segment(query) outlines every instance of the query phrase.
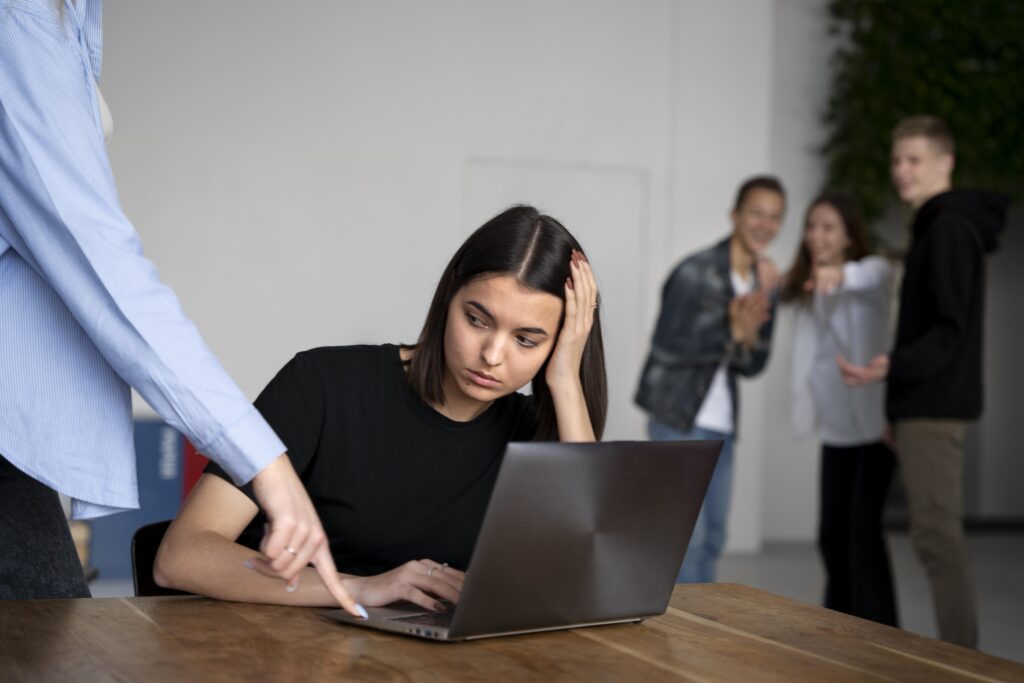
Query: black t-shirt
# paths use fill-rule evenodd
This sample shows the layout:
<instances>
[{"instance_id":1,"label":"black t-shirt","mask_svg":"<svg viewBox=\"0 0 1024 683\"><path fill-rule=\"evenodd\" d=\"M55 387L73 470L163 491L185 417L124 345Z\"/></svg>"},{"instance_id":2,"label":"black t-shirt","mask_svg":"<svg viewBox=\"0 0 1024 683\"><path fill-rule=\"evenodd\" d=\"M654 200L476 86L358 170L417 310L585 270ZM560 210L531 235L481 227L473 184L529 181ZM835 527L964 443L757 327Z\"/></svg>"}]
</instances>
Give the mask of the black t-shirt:
<instances>
[{"instance_id":1,"label":"black t-shirt","mask_svg":"<svg viewBox=\"0 0 1024 683\"><path fill-rule=\"evenodd\" d=\"M464 570L469 561L495 481L505 444L533 438L532 398L516 393L497 400L482 414L470 422L454 422L429 406L409 386L397 345L318 348L298 354L271 380L254 404L284 442L293 465L302 480L323 523L338 571L365 576L387 571L410 560L429 558ZM266 520L261 511L237 541L251 548L258 547ZM206 471L230 481L230 477L212 461ZM240 489L253 499L250 485Z\"/></svg>"}]
</instances>

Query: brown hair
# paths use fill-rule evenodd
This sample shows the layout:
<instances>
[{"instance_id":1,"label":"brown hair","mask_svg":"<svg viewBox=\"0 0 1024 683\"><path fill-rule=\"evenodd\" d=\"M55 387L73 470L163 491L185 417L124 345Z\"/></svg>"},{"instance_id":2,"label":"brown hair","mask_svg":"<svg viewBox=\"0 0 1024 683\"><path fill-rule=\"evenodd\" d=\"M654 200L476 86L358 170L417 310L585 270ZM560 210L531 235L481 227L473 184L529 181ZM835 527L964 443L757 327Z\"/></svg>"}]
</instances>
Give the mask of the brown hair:
<instances>
[{"instance_id":1,"label":"brown hair","mask_svg":"<svg viewBox=\"0 0 1024 683\"><path fill-rule=\"evenodd\" d=\"M570 259L573 248L584 253L579 243L558 221L529 206L513 206L490 220L472 234L457 251L441 276L409 366L408 376L411 386L429 404L444 404L445 349L444 340L450 303L458 291L470 281L483 276L511 275L527 288L551 294L565 301L564 283L570 276ZM606 422L607 404L607 386L599 308L594 310L593 326L584 347L580 370L580 378L591 423L596 437L600 440ZM558 439L554 402L545 379L549 356L532 380L532 393L537 418L534 440Z\"/></svg>"},{"instance_id":2,"label":"brown hair","mask_svg":"<svg viewBox=\"0 0 1024 683\"><path fill-rule=\"evenodd\" d=\"M894 128L891 135L893 143L903 139L914 137L924 137L931 141L942 153L953 155L955 151L955 139L949 126L940 118L930 115L913 115L900 120Z\"/></svg>"},{"instance_id":3,"label":"brown hair","mask_svg":"<svg viewBox=\"0 0 1024 683\"><path fill-rule=\"evenodd\" d=\"M836 210L840 217L850 243L846 250L845 256L847 260L858 260L869 254L867 235L862 212L855 198L851 194L840 192L826 192L814 200L808 207L804 222L804 228L793 264L784 277L780 297L783 302L809 303L812 297L812 292L806 290L805 285L811 274L811 256L803 238L810 215L814 208L823 204L827 204Z\"/></svg>"}]
</instances>

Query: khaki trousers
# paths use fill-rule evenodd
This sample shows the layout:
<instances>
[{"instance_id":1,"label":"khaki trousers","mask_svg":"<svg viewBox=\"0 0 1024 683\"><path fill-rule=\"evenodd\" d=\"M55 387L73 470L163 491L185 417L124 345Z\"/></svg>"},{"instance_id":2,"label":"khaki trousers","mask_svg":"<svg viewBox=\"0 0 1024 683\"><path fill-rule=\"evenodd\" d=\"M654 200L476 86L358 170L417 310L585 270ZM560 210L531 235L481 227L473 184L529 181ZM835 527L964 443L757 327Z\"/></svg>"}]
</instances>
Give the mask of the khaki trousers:
<instances>
[{"instance_id":1,"label":"khaki trousers","mask_svg":"<svg viewBox=\"0 0 1024 683\"><path fill-rule=\"evenodd\" d=\"M917 554L925 568L930 580L940 639L976 649L978 637L976 603L973 581L970 572L962 522L962 492L963 446L967 423L960 420L930 419L907 419L894 423L898 458L909 505L911 538Z\"/></svg>"}]
</instances>

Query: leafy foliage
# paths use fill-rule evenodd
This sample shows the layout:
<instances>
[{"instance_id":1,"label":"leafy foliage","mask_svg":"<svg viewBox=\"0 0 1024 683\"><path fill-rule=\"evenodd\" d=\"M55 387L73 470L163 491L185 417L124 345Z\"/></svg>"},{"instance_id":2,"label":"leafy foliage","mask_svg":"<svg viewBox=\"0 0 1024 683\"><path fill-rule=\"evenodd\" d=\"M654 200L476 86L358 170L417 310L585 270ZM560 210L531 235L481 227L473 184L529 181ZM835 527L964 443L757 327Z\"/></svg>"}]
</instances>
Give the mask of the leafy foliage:
<instances>
[{"instance_id":1,"label":"leafy foliage","mask_svg":"<svg viewBox=\"0 0 1024 683\"><path fill-rule=\"evenodd\" d=\"M935 114L950 124L957 141L957 163L954 181L957 185L1003 191L1018 199L1024 196L1024 0L832 0L829 6L831 31L838 36L840 45L833 57L833 85L825 116L828 139L822 150L828 162L828 187L850 189L861 199L867 216L876 217L894 198L888 172L890 133L897 120L912 114Z\"/></svg>"}]
</instances>

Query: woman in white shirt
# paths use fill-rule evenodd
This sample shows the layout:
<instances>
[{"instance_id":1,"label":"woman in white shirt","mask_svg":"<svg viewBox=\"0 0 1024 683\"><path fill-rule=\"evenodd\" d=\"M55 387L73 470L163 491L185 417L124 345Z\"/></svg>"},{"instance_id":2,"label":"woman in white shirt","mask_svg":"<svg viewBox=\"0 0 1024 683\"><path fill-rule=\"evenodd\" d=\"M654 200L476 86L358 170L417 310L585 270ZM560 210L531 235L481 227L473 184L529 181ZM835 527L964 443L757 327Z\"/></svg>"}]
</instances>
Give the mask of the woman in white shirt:
<instances>
[{"instance_id":1,"label":"woman in white shirt","mask_svg":"<svg viewBox=\"0 0 1024 683\"><path fill-rule=\"evenodd\" d=\"M822 442L820 489L819 547L827 571L825 607L891 625L898 624L889 558L881 523L882 512L895 466L894 452L885 444L884 384L850 388L843 383L836 359L840 356L863 364L889 348L890 264L884 257L869 256L863 219L855 200L846 194L823 194L808 208L803 237L782 289L782 301L794 304L792 411L794 431L798 437L815 431Z\"/></svg>"}]
</instances>

